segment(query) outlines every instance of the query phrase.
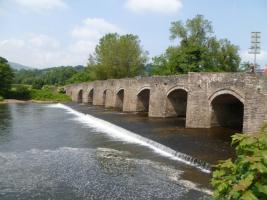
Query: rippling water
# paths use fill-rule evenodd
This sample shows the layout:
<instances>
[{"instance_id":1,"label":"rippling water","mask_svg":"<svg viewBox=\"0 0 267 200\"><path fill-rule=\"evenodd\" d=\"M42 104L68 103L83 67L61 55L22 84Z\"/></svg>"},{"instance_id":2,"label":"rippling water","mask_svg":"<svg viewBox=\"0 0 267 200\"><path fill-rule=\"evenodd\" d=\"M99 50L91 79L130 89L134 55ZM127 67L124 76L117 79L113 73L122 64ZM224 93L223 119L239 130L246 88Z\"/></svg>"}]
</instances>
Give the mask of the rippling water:
<instances>
[{"instance_id":1,"label":"rippling water","mask_svg":"<svg viewBox=\"0 0 267 200\"><path fill-rule=\"evenodd\" d=\"M168 142L174 135L175 130L179 130L179 122L166 119L149 119L143 116L110 111L99 108L73 104L67 106L59 105L21 104L11 104L9 105L0 105L0 200L27 199L163 199L209 199L209 173L193 163L188 163L183 160L175 159L175 155L171 154L169 150L157 146L158 142L164 144L179 153L179 148ZM215 145L224 147L213 156L219 158L225 154L229 156L231 151L223 137L206 137L205 146L213 140ZM203 139L199 139L199 144L191 148L194 150L181 152L186 155L199 150L197 154L191 154L196 157L204 158L201 145ZM182 133L178 136L176 132L176 138L186 141ZM194 137L195 133L190 133L188 137L188 143ZM157 132L165 132L164 137ZM149 138L156 142L150 142L145 138ZM103 122L100 118L105 119Z\"/></svg>"}]
</instances>

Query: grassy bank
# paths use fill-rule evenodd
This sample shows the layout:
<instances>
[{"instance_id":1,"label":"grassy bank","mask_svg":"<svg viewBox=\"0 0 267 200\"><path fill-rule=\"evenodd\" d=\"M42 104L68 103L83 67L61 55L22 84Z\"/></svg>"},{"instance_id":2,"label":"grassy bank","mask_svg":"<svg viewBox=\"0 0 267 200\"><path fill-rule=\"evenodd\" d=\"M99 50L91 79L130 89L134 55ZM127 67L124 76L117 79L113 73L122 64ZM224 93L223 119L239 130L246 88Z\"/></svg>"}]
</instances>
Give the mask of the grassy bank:
<instances>
[{"instance_id":1,"label":"grassy bank","mask_svg":"<svg viewBox=\"0 0 267 200\"><path fill-rule=\"evenodd\" d=\"M31 86L27 85L13 85L11 90L7 96L6 98L12 99L23 100L41 101L58 102L66 102L70 101L70 99L63 91L56 87L52 86L45 86L41 89L33 89Z\"/></svg>"}]
</instances>

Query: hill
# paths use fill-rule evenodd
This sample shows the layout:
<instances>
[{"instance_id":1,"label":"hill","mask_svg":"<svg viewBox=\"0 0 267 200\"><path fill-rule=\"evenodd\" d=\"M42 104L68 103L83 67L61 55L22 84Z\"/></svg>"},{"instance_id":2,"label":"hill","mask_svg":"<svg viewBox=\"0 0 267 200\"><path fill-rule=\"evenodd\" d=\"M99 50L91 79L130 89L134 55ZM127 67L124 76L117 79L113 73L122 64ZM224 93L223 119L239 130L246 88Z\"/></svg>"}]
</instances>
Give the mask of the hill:
<instances>
[{"instance_id":1,"label":"hill","mask_svg":"<svg viewBox=\"0 0 267 200\"><path fill-rule=\"evenodd\" d=\"M24 69L29 70L34 68L27 66L17 63L13 62L9 62L9 64L11 67L12 68L18 70Z\"/></svg>"}]
</instances>

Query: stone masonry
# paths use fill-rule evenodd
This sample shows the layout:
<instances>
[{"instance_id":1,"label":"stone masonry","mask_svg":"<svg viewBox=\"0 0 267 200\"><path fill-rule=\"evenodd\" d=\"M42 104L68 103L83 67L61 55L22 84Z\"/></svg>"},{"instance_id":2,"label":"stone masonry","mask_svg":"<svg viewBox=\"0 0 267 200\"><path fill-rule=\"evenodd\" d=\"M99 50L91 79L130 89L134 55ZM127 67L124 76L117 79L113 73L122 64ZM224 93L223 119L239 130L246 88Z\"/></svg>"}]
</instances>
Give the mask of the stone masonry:
<instances>
[{"instance_id":1,"label":"stone masonry","mask_svg":"<svg viewBox=\"0 0 267 200\"><path fill-rule=\"evenodd\" d=\"M125 112L148 111L148 117L172 117L177 116L186 117L186 127L193 128L208 128L216 126L241 123L244 132L252 133L257 131L264 123L267 123L267 74L261 73L189 73L188 75L166 76L140 77L89 82L78 84L69 85L65 87L66 93L71 96L73 101L83 103L88 103L92 102L93 105L100 105L113 108L119 107Z\"/></svg>"}]
</instances>

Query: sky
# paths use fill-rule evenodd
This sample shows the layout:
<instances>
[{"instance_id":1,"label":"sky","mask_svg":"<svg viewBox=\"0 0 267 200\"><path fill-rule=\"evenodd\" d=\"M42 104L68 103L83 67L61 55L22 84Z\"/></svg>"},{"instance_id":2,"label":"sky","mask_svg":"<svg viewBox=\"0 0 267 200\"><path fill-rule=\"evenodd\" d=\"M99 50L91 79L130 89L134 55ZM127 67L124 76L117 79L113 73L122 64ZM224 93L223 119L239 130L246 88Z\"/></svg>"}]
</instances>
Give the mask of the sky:
<instances>
[{"instance_id":1,"label":"sky","mask_svg":"<svg viewBox=\"0 0 267 200\"><path fill-rule=\"evenodd\" d=\"M248 54L248 50L250 46L250 33L253 31L261 31L261 54L257 56L258 63L263 67L267 62L267 0L149 0L0 0L0 56L7 58L10 61L37 68L42 68L66 65L85 65L90 54L94 52L94 49L101 37L107 33L114 32L121 34L133 33L139 36L143 49L149 51L149 57L157 56L164 52L167 47L171 45L175 45L178 41L170 41L169 37L170 35L169 30L171 22L181 20L184 22L188 19L192 18L198 14L202 15L212 23L216 37L220 39L228 38L233 44L240 46L239 53L243 61L248 61L253 62L253 56Z\"/></svg>"}]
</instances>

